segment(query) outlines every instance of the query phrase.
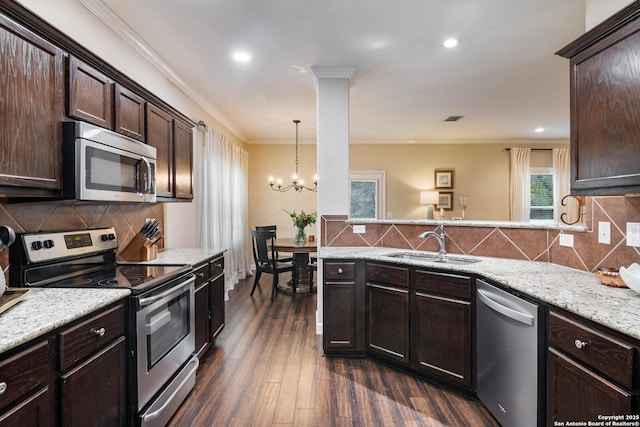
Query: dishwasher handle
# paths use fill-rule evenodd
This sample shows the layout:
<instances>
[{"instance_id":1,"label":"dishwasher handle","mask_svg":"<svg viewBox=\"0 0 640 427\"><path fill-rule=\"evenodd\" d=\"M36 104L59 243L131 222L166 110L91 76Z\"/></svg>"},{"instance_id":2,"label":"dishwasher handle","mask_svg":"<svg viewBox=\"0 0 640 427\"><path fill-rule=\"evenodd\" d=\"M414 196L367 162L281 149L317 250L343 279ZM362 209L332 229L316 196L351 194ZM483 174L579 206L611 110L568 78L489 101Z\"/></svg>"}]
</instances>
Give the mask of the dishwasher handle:
<instances>
[{"instance_id":1,"label":"dishwasher handle","mask_svg":"<svg viewBox=\"0 0 640 427\"><path fill-rule=\"evenodd\" d=\"M530 326L534 326L534 317L526 313L523 313L505 306L495 301L489 297L487 293L482 290L478 289L477 292L478 298L486 305L493 310L506 316L516 321L524 324Z\"/></svg>"}]
</instances>

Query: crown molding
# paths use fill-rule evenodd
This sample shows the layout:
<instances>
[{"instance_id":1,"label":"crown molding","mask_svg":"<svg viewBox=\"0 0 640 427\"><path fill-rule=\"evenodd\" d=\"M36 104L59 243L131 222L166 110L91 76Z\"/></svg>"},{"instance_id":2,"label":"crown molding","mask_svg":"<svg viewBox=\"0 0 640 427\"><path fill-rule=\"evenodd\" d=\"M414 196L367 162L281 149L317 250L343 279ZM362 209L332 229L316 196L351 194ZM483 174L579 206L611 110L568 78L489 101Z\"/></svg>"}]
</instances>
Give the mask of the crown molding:
<instances>
[{"instance_id":1,"label":"crown molding","mask_svg":"<svg viewBox=\"0 0 640 427\"><path fill-rule=\"evenodd\" d=\"M150 63L163 74L181 91L230 131L234 133L241 141L246 142L246 138L231 123L219 110L188 85L156 51L149 45L130 27L108 7L100 0L78 0L79 2L104 23L115 33L129 44Z\"/></svg>"}]
</instances>

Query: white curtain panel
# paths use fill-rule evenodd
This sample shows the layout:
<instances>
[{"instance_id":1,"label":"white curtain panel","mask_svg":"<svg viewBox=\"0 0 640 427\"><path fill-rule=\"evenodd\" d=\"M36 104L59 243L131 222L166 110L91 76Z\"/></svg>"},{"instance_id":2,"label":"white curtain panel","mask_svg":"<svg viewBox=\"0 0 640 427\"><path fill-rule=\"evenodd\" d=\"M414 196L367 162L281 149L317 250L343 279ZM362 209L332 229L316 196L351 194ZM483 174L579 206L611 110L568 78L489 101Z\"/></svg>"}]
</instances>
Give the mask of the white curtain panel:
<instances>
[{"instance_id":1,"label":"white curtain panel","mask_svg":"<svg viewBox=\"0 0 640 427\"><path fill-rule=\"evenodd\" d=\"M510 220L515 221L529 221L530 201L529 174L530 166L530 157L531 149L523 147L512 147L510 151Z\"/></svg>"},{"instance_id":2,"label":"white curtain panel","mask_svg":"<svg viewBox=\"0 0 640 427\"><path fill-rule=\"evenodd\" d=\"M574 222L577 218L579 207L578 202L573 198L568 198L566 202L566 206L561 206L561 201L563 197L570 194L570 152L569 148L554 148L552 152L554 175L554 200L555 204L554 217L555 222L560 223L562 213L566 213L564 219L568 222Z\"/></svg>"},{"instance_id":3,"label":"white curtain panel","mask_svg":"<svg viewBox=\"0 0 640 427\"><path fill-rule=\"evenodd\" d=\"M228 300L228 292L234 288L238 281L250 275L249 262L246 256L248 241L247 231L248 217L248 153L215 129L208 126L198 129L197 136L202 148L200 173L197 180L198 194L203 196L198 198L198 223L200 246L204 248L225 248L225 300Z\"/></svg>"}]
</instances>

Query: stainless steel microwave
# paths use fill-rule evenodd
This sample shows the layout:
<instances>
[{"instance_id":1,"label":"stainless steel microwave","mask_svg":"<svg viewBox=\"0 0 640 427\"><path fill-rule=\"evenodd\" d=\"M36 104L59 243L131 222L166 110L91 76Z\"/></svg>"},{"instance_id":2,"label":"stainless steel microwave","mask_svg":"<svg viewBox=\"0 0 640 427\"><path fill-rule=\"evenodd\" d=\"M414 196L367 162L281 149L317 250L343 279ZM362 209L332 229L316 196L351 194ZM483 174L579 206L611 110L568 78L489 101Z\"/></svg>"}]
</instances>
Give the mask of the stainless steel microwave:
<instances>
[{"instance_id":1,"label":"stainless steel microwave","mask_svg":"<svg viewBox=\"0 0 640 427\"><path fill-rule=\"evenodd\" d=\"M156 162L156 148L112 131L83 122L64 122L63 127L63 198L87 201L127 202L156 202L155 180Z\"/></svg>"}]
</instances>

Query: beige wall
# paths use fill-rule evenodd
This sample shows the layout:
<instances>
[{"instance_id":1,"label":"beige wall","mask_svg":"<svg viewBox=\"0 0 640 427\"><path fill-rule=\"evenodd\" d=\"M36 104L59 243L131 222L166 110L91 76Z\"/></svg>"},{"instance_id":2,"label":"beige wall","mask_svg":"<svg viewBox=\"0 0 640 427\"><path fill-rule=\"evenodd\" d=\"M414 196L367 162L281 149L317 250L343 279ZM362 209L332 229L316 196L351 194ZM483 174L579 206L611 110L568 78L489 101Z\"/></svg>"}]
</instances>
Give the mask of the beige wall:
<instances>
[{"instance_id":1,"label":"beige wall","mask_svg":"<svg viewBox=\"0 0 640 427\"><path fill-rule=\"evenodd\" d=\"M426 217L426 207L418 204L420 191L433 188L434 168L449 168L454 170L454 186L453 190L454 196L454 210L445 212L445 217L460 216L458 196L465 195L469 197L469 204L466 210L466 218L480 220L508 220L508 190L509 154L504 148L512 146L535 146L541 148L568 146L568 140L558 140L530 143L520 140L509 140L496 143L442 144L351 144L350 149L350 170L385 170L387 183L387 213L398 219L420 219ZM248 144L250 169L249 176L249 226L277 224L282 237L292 237L295 231L285 211L297 210L316 211L315 193L305 192L301 194L291 191L281 194L271 191L267 184L269 175L279 176L288 181L295 167L295 150L293 145L257 144ZM300 171L303 178L310 179L315 172L316 153L314 145L299 145ZM551 158L550 152L533 152L532 157L532 166L550 166ZM319 176L319 187L323 179Z\"/></svg>"}]
</instances>

